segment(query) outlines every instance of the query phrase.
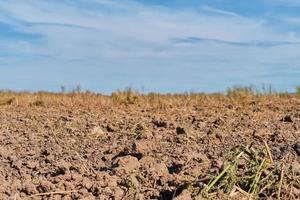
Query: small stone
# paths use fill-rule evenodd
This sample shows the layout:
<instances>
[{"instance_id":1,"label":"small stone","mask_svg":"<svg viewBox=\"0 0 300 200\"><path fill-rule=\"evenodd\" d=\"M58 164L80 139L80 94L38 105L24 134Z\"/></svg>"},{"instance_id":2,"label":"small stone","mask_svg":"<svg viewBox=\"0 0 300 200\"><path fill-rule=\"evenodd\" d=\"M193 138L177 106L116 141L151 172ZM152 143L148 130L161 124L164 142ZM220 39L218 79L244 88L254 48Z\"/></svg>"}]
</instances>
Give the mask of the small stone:
<instances>
[{"instance_id":1,"label":"small stone","mask_svg":"<svg viewBox=\"0 0 300 200\"><path fill-rule=\"evenodd\" d=\"M223 165L223 161L219 160L214 160L212 164L214 168L215 167L219 169L222 169Z\"/></svg>"},{"instance_id":2,"label":"small stone","mask_svg":"<svg viewBox=\"0 0 300 200\"><path fill-rule=\"evenodd\" d=\"M142 139L149 139L153 137L153 136L152 132L151 132L147 130L145 132L144 130L141 134L140 136L139 134L139 138Z\"/></svg>"},{"instance_id":3,"label":"small stone","mask_svg":"<svg viewBox=\"0 0 300 200\"><path fill-rule=\"evenodd\" d=\"M84 177L82 181L82 185L88 190L90 190L92 188L93 184L87 177Z\"/></svg>"},{"instance_id":4,"label":"small stone","mask_svg":"<svg viewBox=\"0 0 300 200\"><path fill-rule=\"evenodd\" d=\"M145 169L153 175L156 176L164 177L169 175L169 172L167 167L165 163L161 162L157 162L154 158L149 156L145 156L140 160L141 166L142 164L143 169Z\"/></svg>"},{"instance_id":5,"label":"small stone","mask_svg":"<svg viewBox=\"0 0 300 200\"><path fill-rule=\"evenodd\" d=\"M28 195L36 194L37 192L35 185L33 184L29 181L28 181L24 183L24 192Z\"/></svg>"},{"instance_id":6,"label":"small stone","mask_svg":"<svg viewBox=\"0 0 300 200\"><path fill-rule=\"evenodd\" d=\"M194 177L197 177L202 174L204 169L205 169L204 167L200 165L201 166L197 165L195 166L190 167L190 169L186 172L189 174Z\"/></svg>"},{"instance_id":7,"label":"small stone","mask_svg":"<svg viewBox=\"0 0 300 200\"><path fill-rule=\"evenodd\" d=\"M151 141L143 140L139 140L141 141L138 141L134 143L132 149L133 147L133 150L137 153L139 153L143 155L147 155L151 150L152 152L152 145Z\"/></svg>"},{"instance_id":8,"label":"small stone","mask_svg":"<svg viewBox=\"0 0 300 200\"><path fill-rule=\"evenodd\" d=\"M39 162L37 161L32 161L27 163L27 168L32 169L37 168L39 164Z\"/></svg>"},{"instance_id":9,"label":"small stone","mask_svg":"<svg viewBox=\"0 0 300 200\"><path fill-rule=\"evenodd\" d=\"M124 190L119 187L115 187L117 188L114 188L113 195L114 193L113 197L114 195L114 199L123 199L124 198L124 194L125 194Z\"/></svg>"},{"instance_id":10,"label":"small stone","mask_svg":"<svg viewBox=\"0 0 300 200\"><path fill-rule=\"evenodd\" d=\"M63 160L62 160L57 164L59 169L64 172L68 171L71 165L67 162Z\"/></svg>"},{"instance_id":11,"label":"small stone","mask_svg":"<svg viewBox=\"0 0 300 200\"><path fill-rule=\"evenodd\" d=\"M11 165L12 167L18 170L22 169L23 164L21 160L16 160L18 161L13 161Z\"/></svg>"},{"instance_id":12,"label":"small stone","mask_svg":"<svg viewBox=\"0 0 300 200\"><path fill-rule=\"evenodd\" d=\"M66 190L74 190L75 188L75 187L72 183L68 182L65 182L63 183Z\"/></svg>"},{"instance_id":13,"label":"small stone","mask_svg":"<svg viewBox=\"0 0 300 200\"><path fill-rule=\"evenodd\" d=\"M106 179L107 185L107 187L114 187L118 186L118 177L116 176L110 176L110 177Z\"/></svg>"},{"instance_id":14,"label":"small stone","mask_svg":"<svg viewBox=\"0 0 300 200\"><path fill-rule=\"evenodd\" d=\"M95 137L99 137L104 136L105 133L104 132L99 126L95 126L89 134L90 136Z\"/></svg>"},{"instance_id":15,"label":"small stone","mask_svg":"<svg viewBox=\"0 0 300 200\"><path fill-rule=\"evenodd\" d=\"M74 180L76 182L81 182L83 179L82 175L77 173L73 173L71 176L72 180Z\"/></svg>"},{"instance_id":16,"label":"small stone","mask_svg":"<svg viewBox=\"0 0 300 200\"><path fill-rule=\"evenodd\" d=\"M116 168L115 170L121 172L129 173L140 167L140 164L137 158L132 156L123 156L125 157L121 157L117 158L113 164L114 166L115 164Z\"/></svg>"},{"instance_id":17,"label":"small stone","mask_svg":"<svg viewBox=\"0 0 300 200\"><path fill-rule=\"evenodd\" d=\"M82 188L77 192L80 194L84 196L88 194L89 193L87 189L86 188Z\"/></svg>"},{"instance_id":18,"label":"small stone","mask_svg":"<svg viewBox=\"0 0 300 200\"><path fill-rule=\"evenodd\" d=\"M151 173L155 173L155 175L159 176L164 177L169 175L169 171L167 167L164 163L158 163L154 164L152 168L149 170L153 172Z\"/></svg>"},{"instance_id":19,"label":"small stone","mask_svg":"<svg viewBox=\"0 0 300 200\"><path fill-rule=\"evenodd\" d=\"M139 161L141 164L142 165L147 168L149 168L153 165L152 164L156 162L156 161L153 157L149 156L143 156Z\"/></svg>"},{"instance_id":20,"label":"small stone","mask_svg":"<svg viewBox=\"0 0 300 200\"><path fill-rule=\"evenodd\" d=\"M55 156L51 154L52 155L48 155L45 160L46 163L51 163L55 160Z\"/></svg>"}]
</instances>

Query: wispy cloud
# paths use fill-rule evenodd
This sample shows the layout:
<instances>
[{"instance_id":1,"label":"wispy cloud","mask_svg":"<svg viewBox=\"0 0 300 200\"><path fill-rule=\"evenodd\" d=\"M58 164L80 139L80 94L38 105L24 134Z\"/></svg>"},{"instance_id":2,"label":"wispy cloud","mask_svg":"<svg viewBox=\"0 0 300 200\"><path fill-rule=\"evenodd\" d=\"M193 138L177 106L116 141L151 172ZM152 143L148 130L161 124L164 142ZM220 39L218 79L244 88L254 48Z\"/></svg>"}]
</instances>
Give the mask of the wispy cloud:
<instances>
[{"instance_id":1,"label":"wispy cloud","mask_svg":"<svg viewBox=\"0 0 300 200\"><path fill-rule=\"evenodd\" d=\"M287 6L296 7L300 6L300 1L298 0L263 0L266 2L270 4L283 6Z\"/></svg>"},{"instance_id":2,"label":"wispy cloud","mask_svg":"<svg viewBox=\"0 0 300 200\"><path fill-rule=\"evenodd\" d=\"M11 28L9 35L16 34L13 41L6 40L7 36L0 32L0 58L1 52L9 52L18 56L2 58L3 66L22 66L18 70L37 71L30 76L34 78L41 75L43 71L37 69L37 65L52 75L62 71L71 70L72 76L65 75L54 81L48 80L49 84L56 87L65 81L71 84L81 83L85 87L95 88L98 84L112 83L108 86L108 91L129 85L138 86L165 91L176 91L176 84L172 76L184 82L180 88L177 84L177 90L206 89L200 85L206 82L212 85L209 90L225 87L243 82L252 84L252 81L263 82L269 79L263 78L256 80L259 74L274 70L275 64L281 63L286 66L299 66L300 60L297 55L300 49L299 43L300 39L297 35L270 24L267 18L259 17L249 18L236 13L207 5L200 6L194 9L174 9L160 5L147 5L134 1L94 0L87 1L79 0L48 1L44 0L30 0L24 1L0 0L0 23L4 24ZM220 83L213 84L215 79L206 78L219 76ZM104 80L100 81L95 77L98 72ZM185 73L175 72L187 69ZM12 71L5 71L12 76ZM92 82L98 83L93 86Z\"/></svg>"},{"instance_id":3,"label":"wispy cloud","mask_svg":"<svg viewBox=\"0 0 300 200\"><path fill-rule=\"evenodd\" d=\"M211 39L232 42L266 41L289 40L285 34L277 34L270 31L265 25L263 20L251 19L244 18L236 14L204 6L202 10L190 12L176 11L163 7L157 7L144 6L138 3L128 2L119 3L112 1L91 1L94 3L79 10L80 4L71 4L66 1L63 3L56 1L37 1L31 0L16 4L9 1L1 5L6 14L11 16L16 20L14 25L20 31L33 34L38 34L43 35L47 43L62 45L62 39L64 44L73 43L91 44L108 47L105 45L110 45L111 51L115 50L117 52L122 51L121 45L124 43L124 47L128 50L127 41L131 40L132 47L128 48L134 50L134 43L138 49L142 46L149 50L157 49L165 47L169 45L168 41L173 38L179 38L194 37ZM117 6L118 12L113 13L104 11L110 10L114 10ZM90 10L90 7L97 5L98 9ZM100 39L94 35L101 35ZM123 53L130 53L130 51L126 51ZM63 37L68 34L68 38ZM105 38L104 42L101 38Z\"/></svg>"},{"instance_id":4,"label":"wispy cloud","mask_svg":"<svg viewBox=\"0 0 300 200\"><path fill-rule=\"evenodd\" d=\"M267 48L271 48L277 46L296 45L300 45L300 42L296 42L280 41L253 41L247 42L229 41L213 39L211 39L192 37L188 37L186 38L177 38L173 39L173 41L180 44L181 43L187 43L185 44L192 43L197 43L216 44L222 44L235 46L248 47Z\"/></svg>"}]
</instances>

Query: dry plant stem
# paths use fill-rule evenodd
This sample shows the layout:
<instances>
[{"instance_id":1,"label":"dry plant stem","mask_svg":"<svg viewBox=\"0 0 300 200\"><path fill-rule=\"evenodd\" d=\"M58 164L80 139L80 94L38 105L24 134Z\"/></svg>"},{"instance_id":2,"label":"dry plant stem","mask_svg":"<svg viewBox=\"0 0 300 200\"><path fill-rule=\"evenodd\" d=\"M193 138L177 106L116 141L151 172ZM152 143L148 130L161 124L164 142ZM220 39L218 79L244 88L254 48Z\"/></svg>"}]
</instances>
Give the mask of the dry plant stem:
<instances>
[{"instance_id":1,"label":"dry plant stem","mask_svg":"<svg viewBox=\"0 0 300 200\"><path fill-rule=\"evenodd\" d=\"M60 191L54 192L40 193L32 195L31 196L31 197L38 196L52 195L57 194L66 194L78 192L76 190L72 190L70 191Z\"/></svg>"},{"instance_id":2,"label":"dry plant stem","mask_svg":"<svg viewBox=\"0 0 300 200\"><path fill-rule=\"evenodd\" d=\"M279 186L278 191L278 197L277 195L278 200L282 199L281 198L281 191L283 179L284 173L284 165L282 165L281 173L280 178Z\"/></svg>"},{"instance_id":3,"label":"dry plant stem","mask_svg":"<svg viewBox=\"0 0 300 200\"><path fill-rule=\"evenodd\" d=\"M262 173L262 168L265 163L265 159L263 159L263 160L258 168L258 169L253 182L250 188L249 193L251 193L251 196L254 194L257 188L257 185L259 182L260 177Z\"/></svg>"},{"instance_id":4,"label":"dry plant stem","mask_svg":"<svg viewBox=\"0 0 300 200\"><path fill-rule=\"evenodd\" d=\"M95 176L96 172L95 171L91 166L87 167L87 165L85 163L89 164L80 156L80 154L76 151L74 149L74 151L82 163L82 164L84 167L87 173L90 174L92 172Z\"/></svg>"},{"instance_id":5,"label":"dry plant stem","mask_svg":"<svg viewBox=\"0 0 300 200\"><path fill-rule=\"evenodd\" d=\"M287 199L290 199L291 195L292 197L293 188L291 186Z\"/></svg>"},{"instance_id":6,"label":"dry plant stem","mask_svg":"<svg viewBox=\"0 0 300 200\"><path fill-rule=\"evenodd\" d=\"M242 194L246 196L247 197L251 196L248 194L250 193L248 193L239 187L235 186L233 187Z\"/></svg>"},{"instance_id":7,"label":"dry plant stem","mask_svg":"<svg viewBox=\"0 0 300 200\"><path fill-rule=\"evenodd\" d=\"M269 157L271 164L273 164L274 163L270 149L266 141L263 141L267 151L267 153Z\"/></svg>"},{"instance_id":8,"label":"dry plant stem","mask_svg":"<svg viewBox=\"0 0 300 200\"><path fill-rule=\"evenodd\" d=\"M263 187L259 192L260 193L261 193L266 189L270 187L274 182L275 181L271 182Z\"/></svg>"},{"instance_id":9,"label":"dry plant stem","mask_svg":"<svg viewBox=\"0 0 300 200\"><path fill-rule=\"evenodd\" d=\"M205 188L204 193L206 193L207 194L214 186L225 174L225 173L231 169L234 164L244 153L243 151L239 153L236 158L234 162L231 163L225 168L224 169L209 185Z\"/></svg>"}]
</instances>

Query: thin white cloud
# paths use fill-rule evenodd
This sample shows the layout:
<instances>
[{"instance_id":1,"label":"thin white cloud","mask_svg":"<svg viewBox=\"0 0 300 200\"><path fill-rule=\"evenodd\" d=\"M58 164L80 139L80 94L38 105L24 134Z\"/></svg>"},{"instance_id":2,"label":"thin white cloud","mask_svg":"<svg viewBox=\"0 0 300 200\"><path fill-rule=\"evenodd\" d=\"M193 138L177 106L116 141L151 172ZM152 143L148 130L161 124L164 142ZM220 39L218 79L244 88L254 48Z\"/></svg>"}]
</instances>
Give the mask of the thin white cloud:
<instances>
[{"instance_id":1,"label":"thin white cloud","mask_svg":"<svg viewBox=\"0 0 300 200\"><path fill-rule=\"evenodd\" d=\"M237 17L242 18L242 16L233 12L225 11L226 10L217 9L213 7L209 6L202 6L201 9L205 11L210 12L214 14L224 15L226 16Z\"/></svg>"},{"instance_id":2,"label":"thin white cloud","mask_svg":"<svg viewBox=\"0 0 300 200\"><path fill-rule=\"evenodd\" d=\"M46 39L43 45L47 45L45 49L60 55L69 54L71 49L77 55L83 55L75 48L78 47L84 52L94 52L106 54L114 51L117 55L122 51L126 54L141 52L141 48L150 53L156 52L167 48L171 48L170 40L174 38L196 37L235 42L268 41L285 41L290 39L286 35L271 32L265 24L264 20L249 19L240 16L231 12L224 11L210 7L203 7L206 12L186 11L176 11L163 7L153 7L127 1L120 3L113 1L98 0L93 2L101 6L97 9L90 10L90 7L79 9L81 5L67 3L56 1L43 1L29 0L25 2L20 0L16 5L15 1L6 1L1 4L1 9L18 21L32 24L30 26L20 23L16 26L21 31L29 33L41 34ZM105 12L101 5L109 6L111 10L117 8L123 12Z\"/></svg>"},{"instance_id":3,"label":"thin white cloud","mask_svg":"<svg viewBox=\"0 0 300 200\"><path fill-rule=\"evenodd\" d=\"M18 31L27 34L36 34L42 37L32 41L22 40L15 42L1 41L6 47L6 51L29 57L40 56L40 59L26 59L26 66L21 58L6 58L10 66L22 64L27 67L41 65L48 67L52 65L69 68L73 66L92 66L104 69L113 68L123 68L135 69L144 68L149 73L149 69L156 67L169 69L170 73L175 73L176 69L188 68L205 74L209 77L218 72L219 80L226 80L239 75L249 82L262 73L272 71L274 66L279 63L289 66L299 66L300 60L298 54L300 47L296 43L300 41L297 35L289 32L279 31L268 23L266 19L260 18L249 18L241 16L235 13L206 6L196 10L175 10L160 6L148 6L130 1L92 0L84 4L80 4L88 1L73 1L69 0L61 1L31 0L23 1L0 1L0 12L0 21L8 23ZM173 39L185 39L190 37L207 39L215 42L177 43ZM263 48L253 45L231 45L235 43L252 43L255 42L284 44L267 48ZM222 71L222 69L231 73L226 75ZM206 76L201 76L202 80L207 80ZM284 41L290 44L285 46ZM224 75L227 79L220 76Z\"/></svg>"},{"instance_id":4,"label":"thin white cloud","mask_svg":"<svg viewBox=\"0 0 300 200\"><path fill-rule=\"evenodd\" d=\"M114 32L116 34L135 38L148 40L151 42L169 39L173 37L196 36L206 38L238 41L253 40L263 40L282 39L283 35L281 36L272 34L264 25L264 20L251 19L243 18L233 13L209 7L203 7L213 13L209 14L200 12L182 11L175 11L171 9L146 6L139 4L127 3L127 0L117 5L124 5L122 12L113 13L102 11L100 6L99 10L90 10L89 7L80 9L78 7L55 1L43 1L29 0L25 2L23 0L16 4L15 1L6 1L6 3L2 3L1 7L13 17L26 22L35 23L43 23L62 24L87 27ZM226 16L212 15L215 13L226 13ZM106 2L108 1L96 1L97 3ZM113 0L110 4L116 4Z\"/></svg>"}]
</instances>

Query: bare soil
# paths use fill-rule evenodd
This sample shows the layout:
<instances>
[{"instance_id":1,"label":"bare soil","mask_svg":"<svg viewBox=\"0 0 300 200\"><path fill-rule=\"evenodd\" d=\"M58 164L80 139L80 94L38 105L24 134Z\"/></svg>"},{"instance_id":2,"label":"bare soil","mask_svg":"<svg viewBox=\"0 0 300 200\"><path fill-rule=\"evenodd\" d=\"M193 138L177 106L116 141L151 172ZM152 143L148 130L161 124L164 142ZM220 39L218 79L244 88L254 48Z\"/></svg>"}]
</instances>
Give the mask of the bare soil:
<instances>
[{"instance_id":1,"label":"bare soil","mask_svg":"<svg viewBox=\"0 0 300 200\"><path fill-rule=\"evenodd\" d=\"M274 162L283 163L288 167L293 167L296 179L300 172L299 158L300 154L300 99L295 97L262 98L239 101L225 101L211 98L197 103L189 102L187 98L177 99L176 103L154 104L149 103L129 104L118 104L109 99L107 103L94 103L75 102L56 104L46 103L24 104L16 102L0 106L0 199L104 199L157 199L166 200L203 199L200 194L202 189L210 182L212 178L221 172L225 164L234 157L234 152L237 147L251 145L258 149L264 148L266 142L270 149ZM293 199L300 198L298 188L290 186ZM217 192L215 198L224 199L223 192ZM231 195L232 199L243 199L238 196Z\"/></svg>"}]
</instances>

